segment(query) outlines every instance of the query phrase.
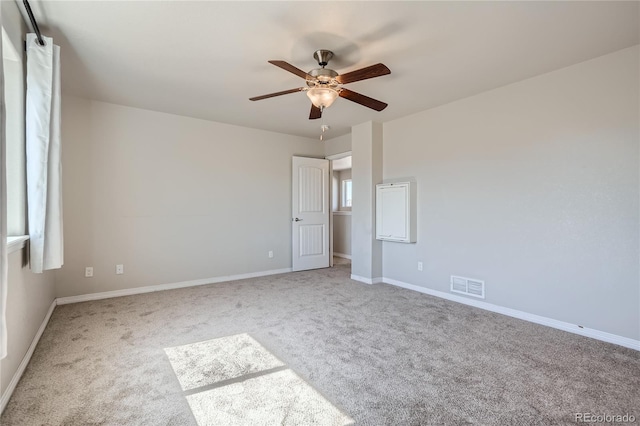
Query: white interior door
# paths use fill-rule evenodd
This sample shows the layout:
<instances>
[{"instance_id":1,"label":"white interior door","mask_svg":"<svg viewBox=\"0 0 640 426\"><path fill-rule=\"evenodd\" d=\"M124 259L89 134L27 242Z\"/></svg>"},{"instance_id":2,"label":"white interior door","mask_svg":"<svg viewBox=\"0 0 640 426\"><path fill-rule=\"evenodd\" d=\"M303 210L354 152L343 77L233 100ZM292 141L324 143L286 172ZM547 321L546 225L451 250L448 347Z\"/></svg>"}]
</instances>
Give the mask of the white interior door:
<instances>
[{"instance_id":1,"label":"white interior door","mask_svg":"<svg viewBox=\"0 0 640 426\"><path fill-rule=\"evenodd\" d=\"M294 156L292 172L292 250L293 256L292 265L294 271L313 269L328 267L330 259L329 252L329 161L324 159L298 157Z\"/></svg>"}]
</instances>

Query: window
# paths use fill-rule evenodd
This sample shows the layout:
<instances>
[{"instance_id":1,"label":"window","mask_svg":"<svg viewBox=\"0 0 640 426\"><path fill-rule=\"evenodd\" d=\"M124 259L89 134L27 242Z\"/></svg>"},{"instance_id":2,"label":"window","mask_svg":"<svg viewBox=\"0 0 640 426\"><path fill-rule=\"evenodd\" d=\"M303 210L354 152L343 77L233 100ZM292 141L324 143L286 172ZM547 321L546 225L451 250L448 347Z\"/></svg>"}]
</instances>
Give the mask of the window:
<instances>
[{"instance_id":1,"label":"window","mask_svg":"<svg viewBox=\"0 0 640 426\"><path fill-rule=\"evenodd\" d=\"M22 46L19 32L15 34L2 26L2 46L6 115L6 156L7 188L7 204L6 208L7 220L7 235L12 236L20 236L25 234L26 230L26 167L24 129L24 115L25 89L23 60L20 47Z\"/></svg>"},{"instance_id":2,"label":"window","mask_svg":"<svg viewBox=\"0 0 640 426\"><path fill-rule=\"evenodd\" d=\"M352 208L352 179L347 179L342 181L342 189L341 206L344 208Z\"/></svg>"}]
</instances>

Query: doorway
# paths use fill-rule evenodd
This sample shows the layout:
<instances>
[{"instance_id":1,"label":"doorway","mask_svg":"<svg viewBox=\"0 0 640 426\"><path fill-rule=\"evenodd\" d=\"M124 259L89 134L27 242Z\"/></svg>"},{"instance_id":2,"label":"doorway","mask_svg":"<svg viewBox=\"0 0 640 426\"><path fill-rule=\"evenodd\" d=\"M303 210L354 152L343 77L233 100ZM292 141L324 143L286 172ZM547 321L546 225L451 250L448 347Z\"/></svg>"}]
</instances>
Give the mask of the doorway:
<instances>
[{"instance_id":1,"label":"doorway","mask_svg":"<svg viewBox=\"0 0 640 426\"><path fill-rule=\"evenodd\" d=\"M327 158L331 161L331 181L332 243L333 265L346 265L351 266L352 249L351 238L352 220L351 213L353 200L352 199L352 159L351 152L340 154Z\"/></svg>"}]
</instances>

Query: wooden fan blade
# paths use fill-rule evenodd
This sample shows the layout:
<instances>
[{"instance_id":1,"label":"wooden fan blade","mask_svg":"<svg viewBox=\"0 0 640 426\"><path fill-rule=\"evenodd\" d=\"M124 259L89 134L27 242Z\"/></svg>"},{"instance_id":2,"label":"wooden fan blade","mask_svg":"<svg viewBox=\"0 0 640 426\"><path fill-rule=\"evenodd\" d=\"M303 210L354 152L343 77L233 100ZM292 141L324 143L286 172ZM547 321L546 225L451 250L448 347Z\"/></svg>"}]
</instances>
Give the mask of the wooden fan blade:
<instances>
[{"instance_id":1,"label":"wooden fan blade","mask_svg":"<svg viewBox=\"0 0 640 426\"><path fill-rule=\"evenodd\" d=\"M317 119L321 118L322 114L322 113L321 109L317 107L313 104L311 104L311 109L309 117L310 120Z\"/></svg>"},{"instance_id":2,"label":"wooden fan blade","mask_svg":"<svg viewBox=\"0 0 640 426\"><path fill-rule=\"evenodd\" d=\"M292 89L279 92L272 93L260 96L250 98L251 101L255 101L264 99L283 95L297 92L305 90L303 89L305 88L301 87L300 88Z\"/></svg>"},{"instance_id":3,"label":"wooden fan blade","mask_svg":"<svg viewBox=\"0 0 640 426\"><path fill-rule=\"evenodd\" d=\"M270 60L268 62L274 65L292 73L304 79L311 78L307 73L292 65L284 61L278 60Z\"/></svg>"},{"instance_id":4,"label":"wooden fan blade","mask_svg":"<svg viewBox=\"0 0 640 426\"><path fill-rule=\"evenodd\" d=\"M340 84L345 84L390 74L391 72L383 63L379 63L374 65L353 71L337 76L336 79Z\"/></svg>"},{"instance_id":5,"label":"wooden fan blade","mask_svg":"<svg viewBox=\"0 0 640 426\"><path fill-rule=\"evenodd\" d=\"M339 96L362 105L377 111L381 111L389 105L385 103L358 93L345 88L342 88L340 92L339 91Z\"/></svg>"}]
</instances>

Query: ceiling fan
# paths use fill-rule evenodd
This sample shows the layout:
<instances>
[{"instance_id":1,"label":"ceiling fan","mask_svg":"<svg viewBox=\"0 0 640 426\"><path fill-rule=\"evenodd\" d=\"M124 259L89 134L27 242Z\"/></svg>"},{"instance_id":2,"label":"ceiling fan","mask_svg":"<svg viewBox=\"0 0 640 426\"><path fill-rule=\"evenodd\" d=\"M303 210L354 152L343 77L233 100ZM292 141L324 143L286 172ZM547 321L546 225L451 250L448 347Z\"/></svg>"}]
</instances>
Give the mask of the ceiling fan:
<instances>
[{"instance_id":1,"label":"ceiling fan","mask_svg":"<svg viewBox=\"0 0 640 426\"><path fill-rule=\"evenodd\" d=\"M271 60L267 62L305 79L307 87L301 87L250 98L251 101L255 101L297 92L305 91L312 103L309 119L319 119L322 115L322 111L333 103L338 96L380 112L386 108L388 104L342 87L342 85L354 82L390 74L390 70L385 65L380 63L343 74L339 74L335 71L326 67L329 61L334 55L332 51L320 49L316 51L313 55L321 68L313 69L307 73L296 67L284 61L278 60Z\"/></svg>"}]
</instances>

